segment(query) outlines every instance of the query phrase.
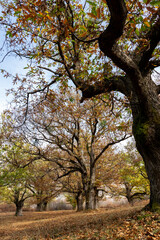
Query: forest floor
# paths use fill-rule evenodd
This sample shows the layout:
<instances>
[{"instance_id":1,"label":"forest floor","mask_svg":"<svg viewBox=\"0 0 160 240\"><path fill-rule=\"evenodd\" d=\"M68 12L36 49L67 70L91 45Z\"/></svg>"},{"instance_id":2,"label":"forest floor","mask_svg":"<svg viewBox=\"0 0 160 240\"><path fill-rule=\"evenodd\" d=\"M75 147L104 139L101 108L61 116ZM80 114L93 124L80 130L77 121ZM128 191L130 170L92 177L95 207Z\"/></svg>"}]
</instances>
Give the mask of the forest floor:
<instances>
[{"instance_id":1,"label":"forest floor","mask_svg":"<svg viewBox=\"0 0 160 240\"><path fill-rule=\"evenodd\" d=\"M13 212L0 214L0 240L69 240L113 240L133 240L131 239L140 240L160 240L160 214L148 212L142 210L143 205L138 205L131 207L127 206L119 207L115 209L101 209L96 211L76 212L71 210L59 211L52 211L37 213L39 212L24 212L22 217L15 217Z\"/></svg>"}]
</instances>

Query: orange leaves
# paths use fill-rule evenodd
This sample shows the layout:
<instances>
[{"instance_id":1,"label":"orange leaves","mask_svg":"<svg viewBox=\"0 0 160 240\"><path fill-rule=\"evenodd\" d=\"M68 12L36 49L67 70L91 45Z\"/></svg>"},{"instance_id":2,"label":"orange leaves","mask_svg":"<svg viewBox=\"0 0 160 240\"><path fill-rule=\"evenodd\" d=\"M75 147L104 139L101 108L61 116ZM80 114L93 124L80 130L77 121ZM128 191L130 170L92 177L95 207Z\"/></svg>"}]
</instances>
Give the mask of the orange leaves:
<instances>
[{"instance_id":1,"label":"orange leaves","mask_svg":"<svg viewBox=\"0 0 160 240\"><path fill-rule=\"evenodd\" d=\"M88 13L88 15L92 18L98 19L97 18L97 16L96 15L92 13Z\"/></svg>"},{"instance_id":2,"label":"orange leaves","mask_svg":"<svg viewBox=\"0 0 160 240\"><path fill-rule=\"evenodd\" d=\"M150 23L146 20L145 19L144 24L148 27L150 27Z\"/></svg>"},{"instance_id":3,"label":"orange leaves","mask_svg":"<svg viewBox=\"0 0 160 240\"><path fill-rule=\"evenodd\" d=\"M101 12L101 10L99 6L94 12L93 14L93 12L89 13L88 14L87 12L88 16L90 16L90 17L95 19L100 18Z\"/></svg>"},{"instance_id":4,"label":"orange leaves","mask_svg":"<svg viewBox=\"0 0 160 240\"><path fill-rule=\"evenodd\" d=\"M101 7L97 8L97 18L100 18L100 8Z\"/></svg>"}]
</instances>

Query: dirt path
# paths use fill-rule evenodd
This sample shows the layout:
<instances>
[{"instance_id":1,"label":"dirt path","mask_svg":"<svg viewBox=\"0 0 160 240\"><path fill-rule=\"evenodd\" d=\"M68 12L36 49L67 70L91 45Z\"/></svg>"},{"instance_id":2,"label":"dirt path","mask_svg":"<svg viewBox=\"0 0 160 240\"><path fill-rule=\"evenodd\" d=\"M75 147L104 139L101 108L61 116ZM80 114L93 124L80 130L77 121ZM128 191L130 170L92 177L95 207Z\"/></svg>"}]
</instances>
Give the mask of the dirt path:
<instances>
[{"instance_id":1,"label":"dirt path","mask_svg":"<svg viewBox=\"0 0 160 240\"><path fill-rule=\"evenodd\" d=\"M137 207L127 207L119 208L111 210L105 210L105 209L92 212L82 212L78 213L74 211L64 211L44 212L40 213L34 212L25 212L23 216L19 217L13 216L13 213L2 213L0 216L0 240L23 240L28 239L26 240L38 239L36 240L45 239L52 239L47 236L51 236L54 240L55 239L61 236L77 232L88 228L90 229L94 228L95 224L101 226L105 224L109 225L114 223L116 221L120 222L121 221L142 208L141 205Z\"/></svg>"}]
</instances>

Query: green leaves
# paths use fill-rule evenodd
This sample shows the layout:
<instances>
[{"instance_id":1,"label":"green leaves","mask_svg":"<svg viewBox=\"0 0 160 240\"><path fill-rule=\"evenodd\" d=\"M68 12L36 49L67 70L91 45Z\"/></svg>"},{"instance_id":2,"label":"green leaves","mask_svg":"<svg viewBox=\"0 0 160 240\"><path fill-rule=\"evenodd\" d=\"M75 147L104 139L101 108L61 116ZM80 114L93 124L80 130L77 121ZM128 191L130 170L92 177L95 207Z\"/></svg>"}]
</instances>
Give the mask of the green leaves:
<instances>
[{"instance_id":1,"label":"green leaves","mask_svg":"<svg viewBox=\"0 0 160 240\"><path fill-rule=\"evenodd\" d=\"M92 7L96 7L96 5L95 1L85 1L90 4L88 5L94 6Z\"/></svg>"},{"instance_id":2,"label":"green leaves","mask_svg":"<svg viewBox=\"0 0 160 240\"><path fill-rule=\"evenodd\" d=\"M8 30L6 33L6 35L10 37L11 39L13 36L12 32Z\"/></svg>"},{"instance_id":3,"label":"green leaves","mask_svg":"<svg viewBox=\"0 0 160 240\"><path fill-rule=\"evenodd\" d=\"M149 0L143 0L143 1L147 6L147 4L151 4L153 6L160 6L160 1L156 0L153 1Z\"/></svg>"},{"instance_id":4,"label":"green leaves","mask_svg":"<svg viewBox=\"0 0 160 240\"><path fill-rule=\"evenodd\" d=\"M154 6L160 6L160 1L152 1L150 4Z\"/></svg>"}]
</instances>

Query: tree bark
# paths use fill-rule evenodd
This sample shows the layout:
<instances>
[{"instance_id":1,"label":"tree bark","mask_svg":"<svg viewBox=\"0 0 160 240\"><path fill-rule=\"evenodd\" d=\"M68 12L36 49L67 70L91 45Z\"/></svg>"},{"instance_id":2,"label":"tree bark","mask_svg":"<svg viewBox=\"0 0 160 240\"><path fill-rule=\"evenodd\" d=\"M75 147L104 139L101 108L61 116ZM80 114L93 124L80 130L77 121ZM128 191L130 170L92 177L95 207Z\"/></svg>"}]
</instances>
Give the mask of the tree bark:
<instances>
[{"instance_id":1,"label":"tree bark","mask_svg":"<svg viewBox=\"0 0 160 240\"><path fill-rule=\"evenodd\" d=\"M43 211L43 202L39 202L38 204L37 202L37 206L36 210L39 212Z\"/></svg>"},{"instance_id":2,"label":"tree bark","mask_svg":"<svg viewBox=\"0 0 160 240\"><path fill-rule=\"evenodd\" d=\"M143 159L144 160L147 173L150 183L150 209L155 210L160 207L160 103L158 95L156 92L155 85L150 79L151 75L147 74L143 79L143 83L146 85L141 89L143 92L142 96L139 91L136 98L141 100L137 102L130 100L133 118L133 134L135 138L137 148Z\"/></svg>"},{"instance_id":3,"label":"tree bark","mask_svg":"<svg viewBox=\"0 0 160 240\"><path fill-rule=\"evenodd\" d=\"M44 201L42 206L42 210L45 211L47 211L47 207L48 201Z\"/></svg>"},{"instance_id":4,"label":"tree bark","mask_svg":"<svg viewBox=\"0 0 160 240\"><path fill-rule=\"evenodd\" d=\"M131 204L133 207L133 202L132 193L131 195L132 188L128 182L126 182L124 183L126 192L126 197L130 205Z\"/></svg>"},{"instance_id":5,"label":"tree bark","mask_svg":"<svg viewBox=\"0 0 160 240\"><path fill-rule=\"evenodd\" d=\"M95 193L94 189L95 181L95 171L94 167L92 168L91 166L90 172L90 176L84 175L86 176L82 176L83 187L84 191L85 199L85 210L88 210L95 209L94 198L95 200Z\"/></svg>"},{"instance_id":6,"label":"tree bark","mask_svg":"<svg viewBox=\"0 0 160 240\"><path fill-rule=\"evenodd\" d=\"M97 209L98 203L98 192L97 187L94 187L94 209Z\"/></svg>"},{"instance_id":7,"label":"tree bark","mask_svg":"<svg viewBox=\"0 0 160 240\"><path fill-rule=\"evenodd\" d=\"M22 209L24 205L24 201L18 201L16 204L16 209L15 216L22 216Z\"/></svg>"},{"instance_id":8,"label":"tree bark","mask_svg":"<svg viewBox=\"0 0 160 240\"><path fill-rule=\"evenodd\" d=\"M151 210L155 210L160 209L160 138L160 123L159 125L154 127L152 125L152 131L157 133L154 133L153 137L152 134L147 135L147 134L135 135L136 144L138 150L142 156L145 163L145 165L147 173L150 183L150 203L149 205Z\"/></svg>"},{"instance_id":9,"label":"tree bark","mask_svg":"<svg viewBox=\"0 0 160 240\"><path fill-rule=\"evenodd\" d=\"M78 193L76 197L77 211L83 211L83 197L81 192L79 193Z\"/></svg>"}]
</instances>

